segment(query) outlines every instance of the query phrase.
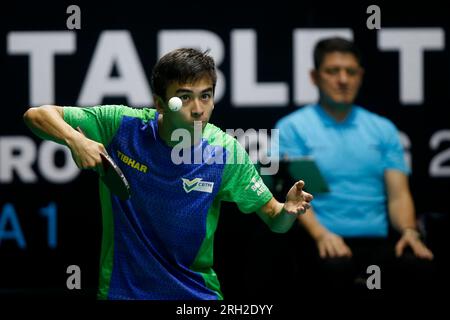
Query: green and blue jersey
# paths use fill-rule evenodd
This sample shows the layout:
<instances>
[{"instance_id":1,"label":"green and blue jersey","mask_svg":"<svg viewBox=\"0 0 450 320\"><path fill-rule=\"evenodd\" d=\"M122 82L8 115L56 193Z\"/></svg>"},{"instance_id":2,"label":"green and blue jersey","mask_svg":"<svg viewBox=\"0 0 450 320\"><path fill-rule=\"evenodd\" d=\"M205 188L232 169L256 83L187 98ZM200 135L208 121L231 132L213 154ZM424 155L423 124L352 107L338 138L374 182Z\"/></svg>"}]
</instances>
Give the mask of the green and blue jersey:
<instances>
[{"instance_id":1,"label":"green and blue jersey","mask_svg":"<svg viewBox=\"0 0 450 320\"><path fill-rule=\"evenodd\" d=\"M100 192L103 222L103 229L98 298L103 299L151 299L164 300L223 299L218 279L213 269L213 240L218 221L221 201L233 201L243 213L254 212L270 200L273 196L262 181L246 152L236 140L211 124L206 124L200 144L192 147L190 151L194 153L196 148L202 148L203 161L198 162L175 164L171 159L172 149L158 135L158 114L156 110L147 108L137 109L121 106L97 106L89 108L64 107L64 120L74 128L80 126L89 138L105 145L109 154L120 167L130 184L132 195L129 200L123 201L116 196L100 181Z\"/></svg>"}]
</instances>

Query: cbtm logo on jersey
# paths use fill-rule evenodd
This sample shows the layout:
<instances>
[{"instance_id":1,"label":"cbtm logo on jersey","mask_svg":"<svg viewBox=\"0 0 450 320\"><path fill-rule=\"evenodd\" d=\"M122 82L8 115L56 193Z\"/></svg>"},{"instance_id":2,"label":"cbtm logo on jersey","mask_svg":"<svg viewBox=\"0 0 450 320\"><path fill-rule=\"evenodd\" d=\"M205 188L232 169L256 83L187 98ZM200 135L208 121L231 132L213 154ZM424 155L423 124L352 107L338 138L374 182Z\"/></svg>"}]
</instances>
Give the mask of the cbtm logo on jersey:
<instances>
[{"instance_id":1,"label":"cbtm logo on jersey","mask_svg":"<svg viewBox=\"0 0 450 320\"><path fill-rule=\"evenodd\" d=\"M185 178L181 178L181 179L183 183L183 189L184 189L186 193L188 193L192 191L196 191L203 192L212 193L214 184L213 182L202 181L202 178L195 178L191 180Z\"/></svg>"},{"instance_id":2,"label":"cbtm logo on jersey","mask_svg":"<svg viewBox=\"0 0 450 320\"><path fill-rule=\"evenodd\" d=\"M262 178L257 179L254 177L252 177L250 184L244 189L246 190L250 187L252 190L256 192L258 196L259 196L268 189L262 180Z\"/></svg>"},{"instance_id":3,"label":"cbtm logo on jersey","mask_svg":"<svg viewBox=\"0 0 450 320\"><path fill-rule=\"evenodd\" d=\"M147 173L148 167L145 165L140 163L124 154L120 151L118 149L117 153L120 160L125 164L141 172L146 173Z\"/></svg>"}]
</instances>

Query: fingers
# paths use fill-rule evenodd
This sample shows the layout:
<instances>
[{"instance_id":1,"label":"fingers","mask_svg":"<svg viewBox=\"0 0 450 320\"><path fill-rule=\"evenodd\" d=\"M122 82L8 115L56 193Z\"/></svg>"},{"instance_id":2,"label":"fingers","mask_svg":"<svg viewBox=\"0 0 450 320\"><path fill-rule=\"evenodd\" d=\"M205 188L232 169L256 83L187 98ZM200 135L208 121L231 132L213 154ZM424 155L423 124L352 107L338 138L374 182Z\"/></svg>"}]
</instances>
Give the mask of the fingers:
<instances>
[{"instance_id":1,"label":"fingers","mask_svg":"<svg viewBox=\"0 0 450 320\"><path fill-rule=\"evenodd\" d=\"M98 144L99 152L108 155L108 153L106 149L103 144L99 143Z\"/></svg>"},{"instance_id":2,"label":"fingers","mask_svg":"<svg viewBox=\"0 0 450 320\"><path fill-rule=\"evenodd\" d=\"M411 247L416 257L423 259L432 260L434 257L433 253L420 241L416 241L411 243Z\"/></svg>"},{"instance_id":3,"label":"fingers","mask_svg":"<svg viewBox=\"0 0 450 320\"><path fill-rule=\"evenodd\" d=\"M319 253L320 257L322 258L333 257L334 255L334 250L328 241L319 241L318 245Z\"/></svg>"},{"instance_id":4,"label":"fingers","mask_svg":"<svg viewBox=\"0 0 450 320\"><path fill-rule=\"evenodd\" d=\"M98 160L96 159L86 159L81 161L79 167L82 169L97 169L100 165L101 167L101 159L99 156Z\"/></svg>"},{"instance_id":5,"label":"fingers","mask_svg":"<svg viewBox=\"0 0 450 320\"><path fill-rule=\"evenodd\" d=\"M332 242L328 241L326 242L325 243L325 248L328 256L333 258L338 256L338 252L336 248L335 247Z\"/></svg>"},{"instance_id":6,"label":"fingers","mask_svg":"<svg viewBox=\"0 0 450 320\"><path fill-rule=\"evenodd\" d=\"M423 250L423 252L421 252L419 257L425 259L429 260L433 260L434 258L434 257L433 253L429 249L425 247Z\"/></svg>"},{"instance_id":7,"label":"fingers","mask_svg":"<svg viewBox=\"0 0 450 320\"><path fill-rule=\"evenodd\" d=\"M324 258L330 257L332 256L332 252L330 251L329 250L327 243L323 242L321 242L318 244L319 254L321 258Z\"/></svg>"},{"instance_id":8,"label":"fingers","mask_svg":"<svg viewBox=\"0 0 450 320\"><path fill-rule=\"evenodd\" d=\"M107 153L103 145L89 139L88 142L82 146L72 151L73 157L77 165L81 169L93 169L97 170L98 168L102 166L102 159L100 155L102 153L107 154Z\"/></svg>"},{"instance_id":9,"label":"fingers","mask_svg":"<svg viewBox=\"0 0 450 320\"><path fill-rule=\"evenodd\" d=\"M344 243L343 249L342 247L341 255L344 256L348 257L352 257L352 252L350 248L346 245Z\"/></svg>"},{"instance_id":10,"label":"fingers","mask_svg":"<svg viewBox=\"0 0 450 320\"><path fill-rule=\"evenodd\" d=\"M303 180L298 180L300 181L296 182L296 184L295 184L298 191L301 191L303 188L305 184Z\"/></svg>"},{"instance_id":11,"label":"fingers","mask_svg":"<svg viewBox=\"0 0 450 320\"><path fill-rule=\"evenodd\" d=\"M307 210L311 208L311 206L308 202L304 201L301 204L296 207L296 213L299 214L304 214Z\"/></svg>"},{"instance_id":12,"label":"fingers","mask_svg":"<svg viewBox=\"0 0 450 320\"><path fill-rule=\"evenodd\" d=\"M309 202L310 201L313 199L313 196L310 194L302 190L305 184L304 181L300 180L301 181L298 181L292 186L287 195L287 197L299 199L301 197L305 200Z\"/></svg>"},{"instance_id":13,"label":"fingers","mask_svg":"<svg viewBox=\"0 0 450 320\"><path fill-rule=\"evenodd\" d=\"M92 169L97 167L102 164L102 159L100 155L100 152L96 151L97 152L92 152L88 154L85 154L83 158L83 164L85 168Z\"/></svg>"},{"instance_id":14,"label":"fingers","mask_svg":"<svg viewBox=\"0 0 450 320\"><path fill-rule=\"evenodd\" d=\"M308 202L304 201L300 202L291 202L287 201L284 205L283 208L286 213L291 214L304 214L306 211L307 210L311 208L311 206Z\"/></svg>"},{"instance_id":15,"label":"fingers","mask_svg":"<svg viewBox=\"0 0 450 320\"><path fill-rule=\"evenodd\" d=\"M303 197L305 200L305 201L309 202L313 200L313 196L312 195L308 193L303 191Z\"/></svg>"},{"instance_id":16,"label":"fingers","mask_svg":"<svg viewBox=\"0 0 450 320\"><path fill-rule=\"evenodd\" d=\"M351 257L352 255L352 253L350 249L344 242L340 237L339 239L331 244L333 247L333 253L334 253L333 257Z\"/></svg>"},{"instance_id":17,"label":"fingers","mask_svg":"<svg viewBox=\"0 0 450 320\"><path fill-rule=\"evenodd\" d=\"M319 250L319 254L321 258L329 257L331 258L348 257L352 257L352 252L350 248L346 245L342 238L334 234L330 233L331 234L326 235L319 241L318 246Z\"/></svg>"},{"instance_id":18,"label":"fingers","mask_svg":"<svg viewBox=\"0 0 450 320\"><path fill-rule=\"evenodd\" d=\"M103 153L108 154L103 144L97 142L88 138L81 128L77 127L76 129L80 134L79 138L77 139L69 146L72 152L73 157L77 165L81 169L95 169L102 164L102 160L99 153Z\"/></svg>"},{"instance_id":19,"label":"fingers","mask_svg":"<svg viewBox=\"0 0 450 320\"><path fill-rule=\"evenodd\" d=\"M325 248L325 246L320 243L319 243L318 247L319 251L319 254L320 258L326 258L327 256L327 252Z\"/></svg>"},{"instance_id":20,"label":"fingers","mask_svg":"<svg viewBox=\"0 0 450 320\"><path fill-rule=\"evenodd\" d=\"M395 247L395 249L396 257L400 257L403 253L406 243L404 239L400 239L397 243Z\"/></svg>"},{"instance_id":21,"label":"fingers","mask_svg":"<svg viewBox=\"0 0 450 320\"><path fill-rule=\"evenodd\" d=\"M313 199L312 195L302 190L305 184L304 181L300 180L295 183L291 188L286 196L285 209L286 212L292 214L302 214L306 212L306 211L312 207L309 203Z\"/></svg>"},{"instance_id":22,"label":"fingers","mask_svg":"<svg viewBox=\"0 0 450 320\"><path fill-rule=\"evenodd\" d=\"M433 260L434 256L432 252L426 246L423 242L418 239L411 240L407 240L403 238L398 241L398 242L395 248L397 258L398 257L399 257L403 254L404 250L408 244L410 246L415 256L422 259Z\"/></svg>"},{"instance_id":23,"label":"fingers","mask_svg":"<svg viewBox=\"0 0 450 320\"><path fill-rule=\"evenodd\" d=\"M300 180L295 183L295 184L297 192L301 192L302 197L307 201L309 202L313 200L313 196L311 194L304 191L303 192L304 185L305 187L305 182L302 180Z\"/></svg>"}]
</instances>

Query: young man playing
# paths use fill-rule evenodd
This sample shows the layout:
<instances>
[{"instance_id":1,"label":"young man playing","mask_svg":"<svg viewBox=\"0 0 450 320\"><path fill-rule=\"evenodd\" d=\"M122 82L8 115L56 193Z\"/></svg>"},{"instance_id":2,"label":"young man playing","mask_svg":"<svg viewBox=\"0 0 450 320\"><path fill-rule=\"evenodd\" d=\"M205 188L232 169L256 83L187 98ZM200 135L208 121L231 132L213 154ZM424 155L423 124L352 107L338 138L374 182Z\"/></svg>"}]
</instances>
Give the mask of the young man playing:
<instances>
[{"instance_id":1,"label":"young man playing","mask_svg":"<svg viewBox=\"0 0 450 320\"><path fill-rule=\"evenodd\" d=\"M100 181L100 191L103 219L103 232L99 292L99 299L222 299L219 282L213 268L213 239L218 220L221 201L234 201L244 213L256 212L273 232L286 232L301 213L308 209L313 196L302 191L303 181L298 181L289 191L284 204L276 201L262 181L244 149L231 137L208 122L214 107L213 101L216 78L214 60L206 54L193 49L177 49L163 56L153 69L152 84L156 109L135 109L123 106L99 106L88 108L45 106L30 109L24 114L25 121L32 131L39 136L68 146L79 169L98 169L101 164L100 153L106 151L122 169L131 186L132 197L124 202L114 195ZM192 139L182 149L174 151L177 144L172 137L176 130L188 133L188 137L195 137L197 128L201 139ZM178 97L183 101L180 111L172 111L167 107L170 97ZM192 161L180 163L174 160L174 155L181 153ZM201 154L202 161L194 161L196 154ZM83 130L86 136L77 131L77 126Z\"/></svg>"}]
</instances>

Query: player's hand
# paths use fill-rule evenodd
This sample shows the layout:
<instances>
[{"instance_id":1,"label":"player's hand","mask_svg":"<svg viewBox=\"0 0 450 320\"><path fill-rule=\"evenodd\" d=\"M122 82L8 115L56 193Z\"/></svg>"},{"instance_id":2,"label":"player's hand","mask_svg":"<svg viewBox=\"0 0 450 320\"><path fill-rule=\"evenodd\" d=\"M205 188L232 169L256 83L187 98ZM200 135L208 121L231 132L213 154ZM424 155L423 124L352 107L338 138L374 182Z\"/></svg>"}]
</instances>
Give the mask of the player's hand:
<instances>
[{"instance_id":1,"label":"player's hand","mask_svg":"<svg viewBox=\"0 0 450 320\"><path fill-rule=\"evenodd\" d=\"M284 209L287 213L292 214L301 214L305 213L305 211L311 207L310 203L314 197L312 195L304 191L303 192L304 183L301 179L293 185L287 194L286 201L284 205Z\"/></svg>"},{"instance_id":2,"label":"player's hand","mask_svg":"<svg viewBox=\"0 0 450 320\"><path fill-rule=\"evenodd\" d=\"M324 258L331 257L329 258L342 257L351 257L352 253L351 249L347 246L342 237L338 235L328 231L315 240L318 248L320 257Z\"/></svg>"},{"instance_id":3,"label":"player's hand","mask_svg":"<svg viewBox=\"0 0 450 320\"><path fill-rule=\"evenodd\" d=\"M421 240L419 236L418 232L411 229L407 229L397 243L395 248L396 256L399 257L403 254L404 249L409 246L412 250L415 256L422 259L432 260L434 257L433 253L426 246Z\"/></svg>"},{"instance_id":4,"label":"player's hand","mask_svg":"<svg viewBox=\"0 0 450 320\"><path fill-rule=\"evenodd\" d=\"M81 133L77 133L72 139L68 141L68 145L71 151L74 160L79 169L93 169L97 171L101 171L102 165L102 161L100 153L108 154L103 144L97 142L88 138Z\"/></svg>"}]
</instances>

